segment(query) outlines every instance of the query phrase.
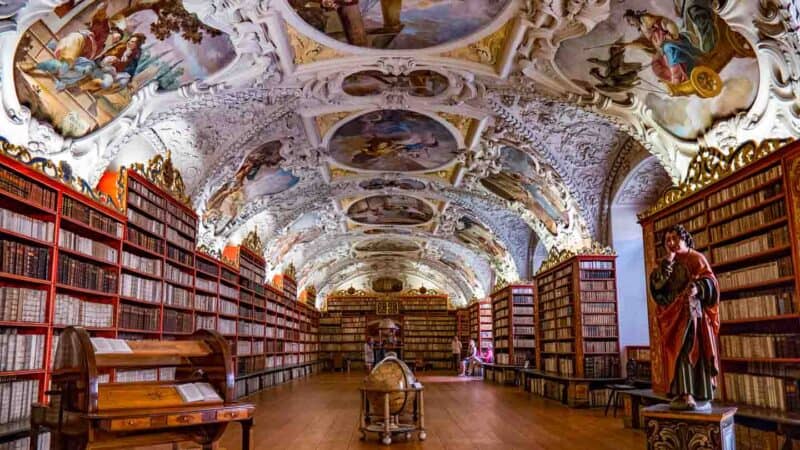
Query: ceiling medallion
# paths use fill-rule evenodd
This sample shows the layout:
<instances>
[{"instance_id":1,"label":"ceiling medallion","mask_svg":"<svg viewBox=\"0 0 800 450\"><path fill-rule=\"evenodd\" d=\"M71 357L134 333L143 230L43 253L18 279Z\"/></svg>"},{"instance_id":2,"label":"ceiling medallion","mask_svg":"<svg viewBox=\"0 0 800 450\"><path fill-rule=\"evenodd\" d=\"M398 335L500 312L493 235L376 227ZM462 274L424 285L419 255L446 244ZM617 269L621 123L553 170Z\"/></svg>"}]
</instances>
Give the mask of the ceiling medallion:
<instances>
[{"instance_id":1,"label":"ceiling medallion","mask_svg":"<svg viewBox=\"0 0 800 450\"><path fill-rule=\"evenodd\" d=\"M57 164L50 160L39 156L33 157L26 148L11 144L5 141L0 141L0 152L5 155L23 164L48 177L65 185L96 202L109 207L119 210L120 209L110 196L91 187L85 179L75 176L71 167L66 161L59 161Z\"/></svg>"},{"instance_id":2,"label":"ceiling medallion","mask_svg":"<svg viewBox=\"0 0 800 450\"><path fill-rule=\"evenodd\" d=\"M188 206L190 205L190 200L185 191L185 186L181 174L174 166L171 159L171 152L167 149L166 156L159 154L156 155L148 161L146 166L141 163L135 163L129 168L149 181L167 192L174 198ZM123 176L124 170L121 170L119 176Z\"/></svg>"},{"instance_id":3,"label":"ceiling medallion","mask_svg":"<svg viewBox=\"0 0 800 450\"><path fill-rule=\"evenodd\" d=\"M294 65L300 65L320 61L332 59L345 56L345 55L335 50L321 44L305 36L296 30L291 26L287 24L286 26L290 44L293 50L294 58Z\"/></svg>"},{"instance_id":4,"label":"ceiling medallion","mask_svg":"<svg viewBox=\"0 0 800 450\"><path fill-rule=\"evenodd\" d=\"M687 174L683 181L677 186L669 188L658 200L654 206L639 214L640 220L651 216L686 197L733 174L738 170L772 153L783 146L794 140L792 139L769 139L758 143L751 141L745 142L727 155L719 149L708 147L702 147L695 156L689 166Z\"/></svg>"},{"instance_id":5,"label":"ceiling medallion","mask_svg":"<svg viewBox=\"0 0 800 450\"><path fill-rule=\"evenodd\" d=\"M500 56L512 28L512 21L509 21L496 31L480 40L465 47L451 51L442 54L443 57L461 59L491 66L495 68L500 60Z\"/></svg>"},{"instance_id":6,"label":"ceiling medallion","mask_svg":"<svg viewBox=\"0 0 800 450\"><path fill-rule=\"evenodd\" d=\"M594 241L591 246L576 250L568 249L564 249L560 250L555 248L551 249L548 255L537 272L537 274L543 273L576 256L616 256L616 252L612 249Z\"/></svg>"}]
</instances>

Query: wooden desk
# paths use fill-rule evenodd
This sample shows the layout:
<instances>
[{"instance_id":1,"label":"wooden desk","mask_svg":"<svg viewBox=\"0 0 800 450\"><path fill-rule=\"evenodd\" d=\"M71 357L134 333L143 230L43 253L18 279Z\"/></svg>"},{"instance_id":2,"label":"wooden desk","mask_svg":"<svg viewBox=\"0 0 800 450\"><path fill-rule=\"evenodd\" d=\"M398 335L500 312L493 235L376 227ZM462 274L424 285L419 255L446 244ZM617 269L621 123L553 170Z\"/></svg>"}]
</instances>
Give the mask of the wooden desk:
<instances>
[{"instance_id":1,"label":"wooden desk","mask_svg":"<svg viewBox=\"0 0 800 450\"><path fill-rule=\"evenodd\" d=\"M520 370L522 370L521 366L506 365L489 363L482 363L484 381L489 381L516 386L520 385Z\"/></svg>"},{"instance_id":2,"label":"wooden desk","mask_svg":"<svg viewBox=\"0 0 800 450\"><path fill-rule=\"evenodd\" d=\"M592 404L589 397L590 391L598 389L605 389L607 385L623 383L624 378L585 378L562 376L533 369L521 369L524 389L533 392L531 383L535 379L542 379L550 381L550 384L558 385L562 386L559 392L546 392L541 395L561 402L571 407L587 407Z\"/></svg>"},{"instance_id":3,"label":"wooden desk","mask_svg":"<svg viewBox=\"0 0 800 450\"><path fill-rule=\"evenodd\" d=\"M55 359L49 405L34 405L31 417L31 443L36 442L36 438L43 428L51 430L53 450L100 450L193 441L209 450L222 435L230 422L239 422L243 429L241 449L250 450L254 405L234 401L234 373L228 345L224 338L215 332L200 329L184 340L174 341L143 340L125 342L131 351L127 353L98 353L85 329L70 326L62 333ZM174 379L146 382L99 382L99 375L107 373L114 379L118 370L158 369L164 367L175 367ZM215 392L203 400L186 402L178 389L189 383L205 383Z\"/></svg>"}]
</instances>

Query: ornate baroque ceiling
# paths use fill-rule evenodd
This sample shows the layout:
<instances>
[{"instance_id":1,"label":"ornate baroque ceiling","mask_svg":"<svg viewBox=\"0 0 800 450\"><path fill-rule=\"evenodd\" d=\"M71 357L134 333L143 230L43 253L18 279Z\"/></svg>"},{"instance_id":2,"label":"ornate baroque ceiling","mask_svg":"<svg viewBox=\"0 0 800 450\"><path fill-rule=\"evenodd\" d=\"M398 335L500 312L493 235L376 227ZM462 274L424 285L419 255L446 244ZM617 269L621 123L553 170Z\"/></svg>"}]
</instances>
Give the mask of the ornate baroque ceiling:
<instances>
[{"instance_id":1,"label":"ornate baroque ceiling","mask_svg":"<svg viewBox=\"0 0 800 450\"><path fill-rule=\"evenodd\" d=\"M450 293L456 306L487 294L495 282L528 277L528 256L533 245L573 249L607 241L609 203L643 204L655 191L647 186L648 176L659 185L680 179L701 145L728 149L746 140L800 135L797 6L789 0L437 0L362 0L354 4L337 0L33 0L0 2L0 136L52 159L69 161L79 174L96 183L104 172L169 151L202 220L202 243L216 249L255 229L264 240L269 272L278 272L291 262L297 267L300 287L314 285L321 295L350 286L362 288L390 275L410 289L424 287Z\"/></svg>"}]
</instances>

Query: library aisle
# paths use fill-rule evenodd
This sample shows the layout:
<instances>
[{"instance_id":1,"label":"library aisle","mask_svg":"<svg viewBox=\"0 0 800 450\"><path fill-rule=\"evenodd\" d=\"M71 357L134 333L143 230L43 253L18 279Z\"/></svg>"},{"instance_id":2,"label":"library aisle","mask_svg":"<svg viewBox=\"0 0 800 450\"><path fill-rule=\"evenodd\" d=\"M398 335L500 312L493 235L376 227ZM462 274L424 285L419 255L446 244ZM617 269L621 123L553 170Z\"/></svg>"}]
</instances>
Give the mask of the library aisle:
<instances>
[{"instance_id":1,"label":"library aisle","mask_svg":"<svg viewBox=\"0 0 800 450\"><path fill-rule=\"evenodd\" d=\"M365 375L355 370L349 374L325 373L293 381L255 394L245 399L257 405L253 435L256 450L343 450L388 448L395 449L512 450L516 449L543 450L618 450L646 448L644 432L624 428L620 418L604 417L602 409L570 409L554 401L544 399L516 388L450 375L420 375L419 379L425 386L427 440L422 442L414 438L407 442L399 439L389 447L382 446L373 435L367 442L359 440L358 421L359 401L358 388ZM236 450L240 441L240 428L232 425L220 441L220 450Z\"/></svg>"}]
</instances>

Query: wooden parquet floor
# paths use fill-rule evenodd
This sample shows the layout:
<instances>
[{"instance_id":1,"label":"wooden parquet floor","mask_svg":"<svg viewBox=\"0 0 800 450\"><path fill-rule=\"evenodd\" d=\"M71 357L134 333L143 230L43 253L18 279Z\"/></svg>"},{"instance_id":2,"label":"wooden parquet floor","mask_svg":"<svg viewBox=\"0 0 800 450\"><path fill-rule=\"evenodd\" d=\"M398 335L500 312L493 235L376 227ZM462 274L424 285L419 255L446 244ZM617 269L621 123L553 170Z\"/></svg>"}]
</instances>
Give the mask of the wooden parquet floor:
<instances>
[{"instance_id":1,"label":"wooden parquet floor","mask_svg":"<svg viewBox=\"0 0 800 450\"><path fill-rule=\"evenodd\" d=\"M413 439L407 442L398 440L389 447L382 446L373 435L365 442L360 440L358 429L359 397L357 389L364 374L324 373L268 389L247 399L257 405L253 438L256 450L341 450L391 448L395 450L416 449L471 449L504 450L522 449L565 450L617 450L646 448L644 432L623 428L621 418L604 417L601 409L570 409L554 401L546 400L515 388L445 376L420 376L425 390L427 440L423 442ZM239 448L240 432L238 425L231 425L220 443L220 449L235 450Z\"/></svg>"}]
</instances>

